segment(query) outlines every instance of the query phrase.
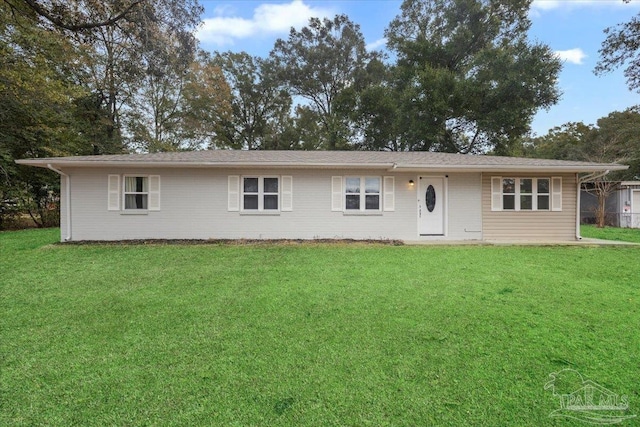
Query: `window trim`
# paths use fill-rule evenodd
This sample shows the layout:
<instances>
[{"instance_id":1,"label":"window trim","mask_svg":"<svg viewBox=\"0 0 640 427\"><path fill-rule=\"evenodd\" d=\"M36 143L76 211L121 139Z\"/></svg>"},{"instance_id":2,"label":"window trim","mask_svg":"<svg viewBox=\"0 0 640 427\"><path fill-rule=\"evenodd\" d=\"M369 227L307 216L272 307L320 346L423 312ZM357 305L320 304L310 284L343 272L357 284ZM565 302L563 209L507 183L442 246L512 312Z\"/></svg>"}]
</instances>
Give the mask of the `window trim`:
<instances>
[{"instance_id":1,"label":"window trim","mask_svg":"<svg viewBox=\"0 0 640 427\"><path fill-rule=\"evenodd\" d=\"M281 202L282 204L282 177L277 175L242 175L239 182L240 188L239 194L240 196L240 212L245 213L255 213L276 214L282 211ZM264 190L264 179L273 178L278 180L278 192L276 193L269 192L265 193ZM258 178L258 192L250 192L246 193L244 189L244 180L248 178ZM244 203L245 195L258 195L258 209L245 209ZM264 209L264 195L277 195L277 209Z\"/></svg>"},{"instance_id":2,"label":"window trim","mask_svg":"<svg viewBox=\"0 0 640 427\"><path fill-rule=\"evenodd\" d=\"M538 177L524 176L491 176L492 210L506 212L548 212L560 210L555 208L552 204L553 186L553 179L557 179L560 177L542 176ZM514 193L504 193L504 180L514 180ZM538 193L538 180L548 180L548 193ZM504 209L504 196L514 196L514 209ZM521 204L521 196L531 196L531 209L522 209ZM521 193L522 180L531 180L531 193ZM544 209L538 208L538 196L547 196L548 200L548 208ZM500 181L498 191L494 188L496 179ZM499 196L499 202L498 206L495 205L495 196Z\"/></svg>"},{"instance_id":3,"label":"window trim","mask_svg":"<svg viewBox=\"0 0 640 427\"><path fill-rule=\"evenodd\" d=\"M383 176L369 176L365 175L361 176L348 175L343 177L342 199L344 206L343 212L346 214L361 213L378 213L382 212L383 202ZM360 193L347 193L347 179L351 179L357 177L360 181ZM359 194L359 209L347 209L346 199L347 195L354 195ZM366 193L366 178L372 179L378 179L379 189L377 193ZM366 209L366 195L378 195L378 209Z\"/></svg>"},{"instance_id":4,"label":"window trim","mask_svg":"<svg viewBox=\"0 0 640 427\"><path fill-rule=\"evenodd\" d=\"M139 174L122 174L122 211L129 213L144 213L149 211L150 195L150 182L149 175ZM145 178L147 183L147 192L126 192L126 177ZM126 195L146 195L146 203L147 207L146 209L128 208L126 206Z\"/></svg>"}]
</instances>

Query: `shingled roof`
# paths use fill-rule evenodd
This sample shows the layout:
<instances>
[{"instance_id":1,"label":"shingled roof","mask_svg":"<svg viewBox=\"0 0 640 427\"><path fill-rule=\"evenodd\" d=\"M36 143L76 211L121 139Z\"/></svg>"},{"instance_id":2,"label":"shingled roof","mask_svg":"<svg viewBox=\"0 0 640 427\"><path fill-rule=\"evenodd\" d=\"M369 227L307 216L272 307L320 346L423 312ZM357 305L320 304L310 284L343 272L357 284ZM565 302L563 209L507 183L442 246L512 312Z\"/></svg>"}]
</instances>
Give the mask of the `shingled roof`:
<instances>
[{"instance_id":1,"label":"shingled roof","mask_svg":"<svg viewBox=\"0 0 640 427\"><path fill-rule=\"evenodd\" d=\"M588 172L610 170L623 170L629 167L620 164L598 163L512 157L424 152L327 151L257 151L235 150L207 150L203 151L87 156L40 158L17 160L19 164L43 167L157 167L215 167L220 168L259 167L270 168L377 169L412 171L436 170L443 171L528 171Z\"/></svg>"}]
</instances>

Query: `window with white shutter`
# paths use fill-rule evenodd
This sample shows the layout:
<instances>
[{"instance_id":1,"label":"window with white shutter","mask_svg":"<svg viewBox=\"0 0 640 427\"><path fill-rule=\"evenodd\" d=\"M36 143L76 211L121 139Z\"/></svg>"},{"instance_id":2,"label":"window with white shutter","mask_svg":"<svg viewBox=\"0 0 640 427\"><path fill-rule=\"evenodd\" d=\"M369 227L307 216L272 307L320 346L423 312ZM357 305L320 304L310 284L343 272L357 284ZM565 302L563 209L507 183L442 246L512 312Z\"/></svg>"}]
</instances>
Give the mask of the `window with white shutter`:
<instances>
[{"instance_id":1,"label":"window with white shutter","mask_svg":"<svg viewBox=\"0 0 640 427\"><path fill-rule=\"evenodd\" d=\"M395 211L395 177L391 176L385 176L383 179L383 211Z\"/></svg>"},{"instance_id":2,"label":"window with white shutter","mask_svg":"<svg viewBox=\"0 0 640 427\"><path fill-rule=\"evenodd\" d=\"M240 177L238 176L228 176L228 211L239 211L240 207L239 199L239 195Z\"/></svg>"},{"instance_id":3,"label":"window with white shutter","mask_svg":"<svg viewBox=\"0 0 640 427\"><path fill-rule=\"evenodd\" d=\"M281 211L292 211L293 209L292 200L293 202L292 195L293 189L292 180L292 176L281 176Z\"/></svg>"},{"instance_id":4,"label":"window with white shutter","mask_svg":"<svg viewBox=\"0 0 640 427\"><path fill-rule=\"evenodd\" d=\"M112 211L116 211L120 210L120 175L108 175L108 210Z\"/></svg>"},{"instance_id":5,"label":"window with white shutter","mask_svg":"<svg viewBox=\"0 0 640 427\"><path fill-rule=\"evenodd\" d=\"M148 210L153 211L160 211L160 175L150 175L148 178L149 182L148 205Z\"/></svg>"},{"instance_id":6,"label":"window with white shutter","mask_svg":"<svg viewBox=\"0 0 640 427\"><path fill-rule=\"evenodd\" d=\"M552 183L551 187L552 197L552 211L562 211L562 177L552 177Z\"/></svg>"},{"instance_id":7,"label":"window with white shutter","mask_svg":"<svg viewBox=\"0 0 640 427\"><path fill-rule=\"evenodd\" d=\"M331 211L342 211L343 187L343 180L342 176L333 176L331 180Z\"/></svg>"},{"instance_id":8,"label":"window with white shutter","mask_svg":"<svg viewBox=\"0 0 640 427\"><path fill-rule=\"evenodd\" d=\"M561 177L522 178L510 177L497 177L495 176L491 178L491 211L558 211L562 210L561 203Z\"/></svg>"},{"instance_id":9,"label":"window with white shutter","mask_svg":"<svg viewBox=\"0 0 640 427\"><path fill-rule=\"evenodd\" d=\"M502 210L502 199L503 201L502 192L502 177L491 177L491 207L492 211L498 211Z\"/></svg>"}]
</instances>

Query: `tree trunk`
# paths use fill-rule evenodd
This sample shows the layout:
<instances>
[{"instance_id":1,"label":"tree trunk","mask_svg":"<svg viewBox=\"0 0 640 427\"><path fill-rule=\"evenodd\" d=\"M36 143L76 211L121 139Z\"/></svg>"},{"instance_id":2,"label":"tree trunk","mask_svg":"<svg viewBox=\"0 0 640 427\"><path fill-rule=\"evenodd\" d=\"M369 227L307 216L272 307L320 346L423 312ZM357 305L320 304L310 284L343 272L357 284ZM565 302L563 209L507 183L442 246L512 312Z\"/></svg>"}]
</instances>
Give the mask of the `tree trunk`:
<instances>
[{"instance_id":1,"label":"tree trunk","mask_svg":"<svg viewBox=\"0 0 640 427\"><path fill-rule=\"evenodd\" d=\"M602 228L605 226L606 212L606 194L598 190L597 195L597 206L595 211L596 219L596 225L598 228Z\"/></svg>"}]
</instances>

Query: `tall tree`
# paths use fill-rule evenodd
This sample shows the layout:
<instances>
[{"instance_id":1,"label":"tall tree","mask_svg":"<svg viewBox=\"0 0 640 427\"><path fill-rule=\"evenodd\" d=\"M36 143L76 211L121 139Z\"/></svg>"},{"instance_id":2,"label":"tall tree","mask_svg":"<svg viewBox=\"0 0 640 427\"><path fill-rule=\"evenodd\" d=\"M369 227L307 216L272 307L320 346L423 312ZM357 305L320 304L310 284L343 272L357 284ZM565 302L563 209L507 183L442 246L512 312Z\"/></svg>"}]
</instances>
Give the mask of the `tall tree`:
<instances>
[{"instance_id":1,"label":"tall tree","mask_svg":"<svg viewBox=\"0 0 640 427\"><path fill-rule=\"evenodd\" d=\"M613 27L606 28L604 32L606 36L599 51L601 58L595 68L595 74L600 75L608 73L618 68L625 66L624 74L627 80L627 84L630 90L640 92L640 14L637 14L627 22Z\"/></svg>"},{"instance_id":2,"label":"tall tree","mask_svg":"<svg viewBox=\"0 0 640 427\"><path fill-rule=\"evenodd\" d=\"M411 149L416 149L468 153L492 150L503 152L509 144L528 131L533 116L538 109L547 108L557 102L559 95L557 80L561 64L547 45L528 41L527 32L530 26L528 15L531 0L404 0L400 14L390 24L385 33L389 48L397 54L396 89L401 102L400 114L403 121L403 138Z\"/></svg>"},{"instance_id":3,"label":"tall tree","mask_svg":"<svg viewBox=\"0 0 640 427\"><path fill-rule=\"evenodd\" d=\"M77 83L78 67L82 62L79 50L60 34L41 27L35 14L27 10L19 14L12 14L5 3L0 3L0 228L5 216L17 207L23 212L28 212L39 226L56 224L57 214L55 205L59 183L58 175L50 171L21 167L14 164L13 160L19 158L90 153L74 113L76 107L75 100L86 96L86 91Z\"/></svg>"},{"instance_id":4,"label":"tall tree","mask_svg":"<svg viewBox=\"0 0 640 427\"><path fill-rule=\"evenodd\" d=\"M193 61L189 70L183 92L183 98L181 104L181 138L192 146L199 148L216 148L215 142L223 131L223 124L229 120L232 114L232 100L231 89L224 77L222 70L209 55L201 51L195 61Z\"/></svg>"},{"instance_id":5,"label":"tall tree","mask_svg":"<svg viewBox=\"0 0 640 427\"><path fill-rule=\"evenodd\" d=\"M12 161L17 158L110 153L126 151L136 128L125 126L144 111L157 111L162 125L158 129L172 134L177 133L175 123L179 123L181 139L192 143L211 130L205 122L215 123L211 109L203 107L207 101L221 99L210 95L226 93L220 71L205 64L194 64L195 43L193 32L200 21L201 7L196 0L61 0L0 0L0 205L0 216L7 212L5 204L15 205L16 200L41 225L54 224L59 181L55 172L18 167ZM181 120L177 121L169 113L171 100L180 99ZM177 98L167 82L183 79L182 96ZM155 99L146 90L150 88L157 89ZM185 132L185 123L193 124Z\"/></svg>"},{"instance_id":6,"label":"tall tree","mask_svg":"<svg viewBox=\"0 0 640 427\"><path fill-rule=\"evenodd\" d=\"M305 115L308 119L312 113L319 125L324 148L333 149L349 148L348 130L345 126L343 118L334 109L336 99L343 90L353 84L356 73L364 67L375 54L367 52L363 36L358 25L354 23L345 15L338 15L331 19L312 18L307 26L298 31L292 28L287 40L278 39L271 53L271 57L278 68L280 80L291 89L293 95L303 97L308 103Z\"/></svg>"},{"instance_id":7,"label":"tall tree","mask_svg":"<svg viewBox=\"0 0 640 427\"><path fill-rule=\"evenodd\" d=\"M336 102L336 109L340 115L348 118L348 122L351 129L351 135L356 149L379 151L404 151L410 148L403 139L403 126L402 103L394 83L394 73L395 69L376 58L371 60L358 74L354 84L342 91Z\"/></svg>"},{"instance_id":8,"label":"tall tree","mask_svg":"<svg viewBox=\"0 0 640 427\"><path fill-rule=\"evenodd\" d=\"M35 14L44 19L57 28L73 31L82 31L116 24L138 8L140 4L149 0L132 0L114 4L114 8L102 3L102 7L96 8L96 3L90 0L85 1L33 0L3 0L12 12L29 15Z\"/></svg>"},{"instance_id":9,"label":"tall tree","mask_svg":"<svg viewBox=\"0 0 640 427\"><path fill-rule=\"evenodd\" d=\"M222 69L232 91L232 108L233 112L229 120L223 123L223 130L216 142L217 146L247 149L252 150L279 147L282 143L274 142L282 138L290 127L290 113L292 105L292 100L290 94L282 88L275 74L274 66L271 61L249 55L245 52L235 53L217 53L215 61Z\"/></svg>"},{"instance_id":10,"label":"tall tree","mask_svg":"<svg viewBox=\"0 0 640 427\"><path fill-rule=\"evenodd\" d=\"M183 57L189 56L188 64L195 56L195 42L192 33L199 23L202 8L196 0L159 0L151 2L141 1L117 22L85 30L70 33L70 37L74 38L80 45L86 46L90 53L90 60L86 62L89 70L85 83L99 102L97 109L104 112L110 121L105 127L107 140L111 141L110 146L120 146L127 149L126 144L138 129L129 129L126 125L137 124L135 119L139 114L140 99L137 99L141 87L147 87L149 77L161 67L165 76L177 77L184 73L183 62L169 60L176 50L184 49ZM110 16L123 7L119 0L74 0L76 7L81 3L92 6L85 9L83 19L91 21L99 21L105 16ZM146 110L153 109L151 105L146 105Z\"/></svg>"},{"instance_id":11,"label":"tall tree","mask_svg":"<svg viewBox=\"0 0 640 427\"><path fill-rule=\"evenodd\" d=\"M165 35L156 37L157 49L148 49L143 53L142 58L147 67L143 81L135 96L135 108L128 114L133 142L138 149L149 152L203 149L210 145L217 133L220 121L227 120L230 113L230 92L220 68L213 64L209 55L202 51L195 57L196 44L190 33L183 39Z\"/></svg>"}]
</instances>

